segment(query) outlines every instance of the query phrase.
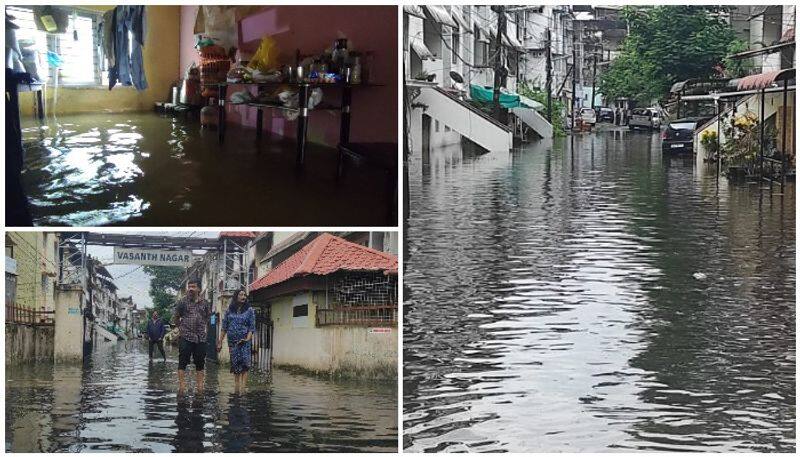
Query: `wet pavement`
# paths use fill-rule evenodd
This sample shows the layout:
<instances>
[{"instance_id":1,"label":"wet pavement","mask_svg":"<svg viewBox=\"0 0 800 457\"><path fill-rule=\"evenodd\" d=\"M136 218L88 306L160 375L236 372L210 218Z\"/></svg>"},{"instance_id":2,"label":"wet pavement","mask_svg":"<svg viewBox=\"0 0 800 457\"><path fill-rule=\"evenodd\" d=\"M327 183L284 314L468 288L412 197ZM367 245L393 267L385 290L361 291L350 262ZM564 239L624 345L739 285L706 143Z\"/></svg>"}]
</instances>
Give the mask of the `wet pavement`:
<instances>
[{"instance_id":1,"label":"wet pavement","mask_svg":"<svg viewBox=\"0 0 800 457\"><path fill-rule=\"evenodd\" d=\"M234 393L233 375L211 363L207 364L206 395L200 396L193 391L194 372L190 369L191 387L184 396L177 395L177 351L169 347L167 362L148 363L145 342L129 341L98 350L85 366L43 364L6 367L6 452L87 452L110 451L163 452L397 452L397 390L395 385L333 382L276 369L270 378L262 372L252 372L246 392L240 395Z\"/></svg>"},{"instance_id":2,"label":"wet pavement","mask_svg":"<svg viewBox=\"0 0 800 457\"><path fill-rule=\"evenodd\" d=\"M404 288L404 446L407 451L771 451L794 452L796 444L795 375L795 197L793 184L783 194L750 186L733 186L696 167L692 157L662 156L658 135L617 130L556 140L552 146L538 143L510 153L469 154L457 145L410 159L410 218L407 225Z\"/></svg>"},{"instance_id":3,"label":"wet pavement","mask_svg":"<svg viewBox=\"0 0 800 457\"><path fill-rule=\"evenodd\" d=\"M26 150L23 184L30 198L35 225L55 226L135 225L142 226L257 226L332 226L387 225L383 173L363 168L351 169L344 180L335 179L337 154L335 149L309 144L304 171L296 172L294 142L265 139L256 143L254 130L229 127L224 146L218 144L216 130L200 129L198 122L146 113L82 114L49 118L45 126L29 118L23 119L23 138Z\"/></svg>"}]
</instances>

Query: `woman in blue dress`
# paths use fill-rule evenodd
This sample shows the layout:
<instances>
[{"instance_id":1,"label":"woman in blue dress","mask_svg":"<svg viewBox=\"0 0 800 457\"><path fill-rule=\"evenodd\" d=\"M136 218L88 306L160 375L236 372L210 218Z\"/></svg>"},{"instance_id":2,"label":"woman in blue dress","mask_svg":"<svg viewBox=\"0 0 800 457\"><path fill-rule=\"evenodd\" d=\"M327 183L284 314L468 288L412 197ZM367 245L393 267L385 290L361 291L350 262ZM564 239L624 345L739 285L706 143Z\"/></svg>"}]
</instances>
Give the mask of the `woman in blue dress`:
<instances>
[{"instance_id":1,"label":"woman in blue dress","mask_svg":"<svg viewBox=\"0 0 800 457\"><path fill-rule=\"evenodd\" d=\"M251 366L252 339L255 332L255 314L248 301L246 291L241 290L234 295L222 321L222 334L217 344L217 353L221 350L222 342L227 334L230 357L231 371L234 375L236 392L246 385L248 371Z\"/></svg>"}]
</instances>

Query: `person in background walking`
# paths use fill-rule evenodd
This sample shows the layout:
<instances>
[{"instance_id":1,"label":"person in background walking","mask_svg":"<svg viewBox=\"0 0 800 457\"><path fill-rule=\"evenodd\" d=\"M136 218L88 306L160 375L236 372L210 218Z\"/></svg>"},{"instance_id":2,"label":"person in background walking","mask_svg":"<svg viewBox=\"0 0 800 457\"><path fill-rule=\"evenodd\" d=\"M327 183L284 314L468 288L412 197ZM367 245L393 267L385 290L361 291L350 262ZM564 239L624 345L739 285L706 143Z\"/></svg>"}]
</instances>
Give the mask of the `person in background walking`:
<instances>
[{"instance_id":1,"label":"person in background walking","mask_svg":"<svg viewBox=\"0 0 800 457\"><path fill-rule=\"evenodd\" d=\"M157 310L152 310L151 317L147 324L147 335L149 342L149 359L152 361L154 345L157 346L162 355L164 362L166 362L166 357L163 343L163 339L166 332L166 328L163 322L159 317Z\"/></svg>"},{"instance_id":2,"label":"person in background walking","mask_svg":"<svg viewBox=\"0 0 800 457\"><path fill-rule=\"evenodd\" d=\"M179 301L174 312L173 323L179 327L179 363L178 370L179 392L185 392L185 371L191 359L194 363L196 370L196 392L203 394L204 388L204 370L206 354L206 346L208 326L212 310L210 304L200 297L200 281L196 279L190 279L187 284L187 295Z\"/></svg>"},{"instance_id":3,"label":"person in background walking","mask_svg":"<svg viewBox=\"0 0 800 457\"><path fill-rule=\"evenodd\" d=\"M247 294L245 290L241 290L234 295L222 321L222 334L216 348L218 353L222 347L222 343L227 333L231 368L235 382L235 392L240 392L241 388L246 386L248 372L252 363L252 341L255 331L255 314L247 299Z\"/></svg>"}]
</instances>

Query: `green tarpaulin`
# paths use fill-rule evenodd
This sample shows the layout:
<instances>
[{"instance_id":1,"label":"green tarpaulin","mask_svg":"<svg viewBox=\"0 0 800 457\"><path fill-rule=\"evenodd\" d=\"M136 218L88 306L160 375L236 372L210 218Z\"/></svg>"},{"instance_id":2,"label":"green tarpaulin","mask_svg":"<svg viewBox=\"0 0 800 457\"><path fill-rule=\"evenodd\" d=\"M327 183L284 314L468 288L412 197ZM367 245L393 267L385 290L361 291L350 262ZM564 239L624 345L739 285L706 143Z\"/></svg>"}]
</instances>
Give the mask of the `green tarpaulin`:
<instances>
[{"instance_id":1,"label":"green tarpaulin","mask_svg":"<svg viewBox=\"0 0 800 457\"><path fill-rule=\"evenodd\" d=\"M491 88L470 84L470 95L473 100L485 103L493 103L493 89ZM520 98L518 94L509 93L503 89L500 94L500 105L505 108L511 109L512 108L516 108L520 106Z\"/></svg>"}]
</instances>

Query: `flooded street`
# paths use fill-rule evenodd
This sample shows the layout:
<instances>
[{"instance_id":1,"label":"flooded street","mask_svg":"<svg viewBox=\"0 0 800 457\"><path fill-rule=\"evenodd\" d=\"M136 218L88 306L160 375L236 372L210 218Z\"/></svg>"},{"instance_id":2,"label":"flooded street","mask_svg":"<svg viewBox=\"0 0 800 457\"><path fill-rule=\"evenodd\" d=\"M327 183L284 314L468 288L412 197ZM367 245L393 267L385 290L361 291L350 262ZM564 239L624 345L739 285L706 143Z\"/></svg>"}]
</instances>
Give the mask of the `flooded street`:
<instances>
[{"instance_id":1,"label":"flooded street","mask_svg":"<svg viewBox=\"0 0 800 457\"><path fill-rule=\"evenodd\" d=\"M41 364L34 366L6 366L6 452L87 452L91 451L214 452L392 452L397 450L397 392L394 384L381 385L332 382L275 369L271 379L259 371L252 372L244 395L234 395L233 376L213 363L207 363L206 394L203 399L193 394L194 370L190 370L191 387L186 396L177 396L177 349L170 348L166 365L159 360L149 365L145 343L131 340L96 352L85 366Z\"/></svg>"},{"instance_id":2,"label":"flooded street","mask_svg":"<svg viewBox=\"0 0 800 457\"><path fill-rule=\"evenodd\" d=\"M300 174L295 171L296 150L293 142L266 138L257 144L255 130L229 128L224 146L218 145L217 130L201 130L197 122L146 113L82 114L50 118L44 126L29 118L23 119L23 135L26 151L23 181L36 225L63 226L130 225L161 226L210 225L232 226L237 225L382 225L386 222L383 174L354 170L344 180L336 181L337 154L335 149L309 145L304 169ZM352 211L354 207L372 209L368 211Z\"/></svg>"},{"instance_id":3,"label":"flooded street","mask_svg":"<svg viewBox=\"0 0 800 457\"><path fill-rule=\"evenodd\" d=\"M662 156L658 134L615 131L581 135L556 141L552 147L538 143L510 153L462 154L460 146L430 152L429 157L413 156L409 163L410 218L407 225L404 288L404 446L407 451L620 451L643 450L795 452L795 196L793 183L783 196L751 186L734 187L695 167L692 158Z\"/></svg>"}]
</instances>

